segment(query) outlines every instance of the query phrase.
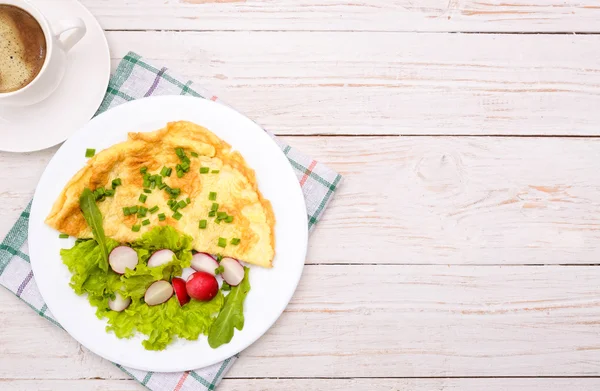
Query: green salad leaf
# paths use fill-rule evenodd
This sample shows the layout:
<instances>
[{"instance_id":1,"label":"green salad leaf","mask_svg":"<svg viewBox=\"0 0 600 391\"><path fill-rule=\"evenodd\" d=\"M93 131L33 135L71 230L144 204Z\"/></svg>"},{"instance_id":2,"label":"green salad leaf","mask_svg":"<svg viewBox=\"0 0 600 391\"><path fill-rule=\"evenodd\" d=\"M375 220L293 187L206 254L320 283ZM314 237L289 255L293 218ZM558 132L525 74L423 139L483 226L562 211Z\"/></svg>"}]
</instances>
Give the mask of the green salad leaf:
<instances>
[{"instance_id":1,"label":"green salad leaf","mask_svg":"<svg viewBox=\"0 0 600 391\"><path fill-rule=\"evenodd\" d=\"M119 276L111 270L105 271L101 265L103 261L101 249L96 240L86 240L78 242L72 249L61 249L60 253L64 263L72 274L70 285L78 295L85 293L91 294L91 296L103 297L108 289L111 295L114 291L115 281ZM107 250L111 251L120 244L112 239L106 239Z\"/></svg>"},{"instance_id":2,"label":"green salad leaf","mask_svg":"<svg viewBox=\"0 0 600 391\"><path fill-rule=\"evenodd\" d=\"M113 272L111 268L103 269L103 251L97 240L86 240L78 241L73 248L61 250L61 258L72 274L70 284L77 294L87 294L89 302L97 308L97 316L108 320L107 331L111 331L121 338L128 338L139 332L147 336L142 345L149 350L162 350L176 337L193 340L197 339L201 334L207 334L224 304L224 297L221 291L210 302L201 302L193 300L181 308L175 296L161 305L149 306L142 301L146 290L154 281L163 280L169 281L176 276L180 276L183 268L190 266L192 238L187 235L179 233L171 227L166 227L156 227L131 244L138 254L138 264L134 270L128 270L123 276ZM153 268L147 267L147 261L153 252L161 249L169 249L176 254L170 263ZM132 299L130 306L122 312L111 311L108 306L108 300L114 297L115 292ZM107 253L120 244L109 238L104 238Z\"/></svg>"},{"instance_id":3,"label":"green salad leaf","mask_svg":"<svg viewBox=\"0 0 600 391\"><path fill-rule=\"evenodd\" d=\"M175 296L162 304L154 306L148 306L140 300L133 301L129 308L121 312L107 310L104 314L109 320L108 331L113 331L119 338L128 338L133 336L137 330L149 337L141 343L147 350L162 350L173 340L174 336L190 340L195 340L202 334L206 334L214 320L214 315L219 312L223 304L223 296L220 291L214 299L208 302L202 302L193 300L181 307Z\"/></svg>"},{"instance_id":4,"label":"green salad leaf","mask_svg":"<svg viewBox=\"0 0 600 391\"><path fill-rule=\"evenodd\" d=\"M233 337L235 328L241 331L244 325L243 305L246 295L251 290L249 279L249 269L244 267L245 274L243 280L238 286L232 287L230 292L225 298L225 303L223 308L215 321L211 327L208 336L209 345L213 348L229 343Z\"/></svg>"},{"instance_id":5,"label":"green salad leaf","mask_svg":"<svg viewBox=\"0 0 600 391\"><path fill-rule=\"evenodd\" d=\"M106 271L108 268L108 257L109 251L107 247L106 239L103 227L103 220L102 215L96 203L96 199L92 192L87 188L85 188L80 197L80 208L87 223L90 227L94 238L100 247L101 261L98 265L102 270Z\"/></svg>"}]
</instances>

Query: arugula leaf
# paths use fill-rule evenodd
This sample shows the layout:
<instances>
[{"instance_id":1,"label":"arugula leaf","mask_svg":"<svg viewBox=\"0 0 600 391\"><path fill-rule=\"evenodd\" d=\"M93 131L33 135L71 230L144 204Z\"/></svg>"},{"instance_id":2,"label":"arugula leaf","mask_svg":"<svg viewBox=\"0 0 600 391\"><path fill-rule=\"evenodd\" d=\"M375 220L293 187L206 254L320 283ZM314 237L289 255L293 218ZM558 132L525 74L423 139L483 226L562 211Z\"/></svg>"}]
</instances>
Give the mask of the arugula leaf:
<instances>
[{"instance_id":1,"label":"arugula leaf","mask_svg":"<svg viewBox=\"0 0 600 391\"><path fill-rule=\"evenodd\" d=\"M92 230L93 236L100 248L102 259L103 260L97 264L103 271L107 271L108 267L108 252L105 235L102 223L102 215L96 203L95 197L89 188L85 188L80 197L80 208L87 223Z\"/></svg>"},{"instance_id":2,"label":"arugula leaf","mask_svg":"<svg viewBox=\"0 0 600 391\"><path fill-rule=\"evenodd\" d=\"M249 281L249 269L245 266L245 276L241 283L237 286L231 288L231 292L226 296L224 305L216 320L211 327L208 336L209 345L213 348L229 343L233 337L235 328L241 331L244 325L243 305L246 295L251 289Z\"/></svg>"}]
</instances>

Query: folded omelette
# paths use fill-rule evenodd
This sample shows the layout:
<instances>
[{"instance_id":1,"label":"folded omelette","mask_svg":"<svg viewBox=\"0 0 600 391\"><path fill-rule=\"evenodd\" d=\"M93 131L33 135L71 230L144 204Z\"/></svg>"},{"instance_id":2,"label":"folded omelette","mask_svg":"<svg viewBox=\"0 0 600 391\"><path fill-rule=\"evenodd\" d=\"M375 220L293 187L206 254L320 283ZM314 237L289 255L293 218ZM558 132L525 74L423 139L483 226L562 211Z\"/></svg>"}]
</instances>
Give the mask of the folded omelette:
<instances>
[{"instance_id":1,"label":"folded omelette","mask_svg":"<svg viewBox=\"0 0 600 391\"><path fill-rule=\"evenodd\" d=\"M231 150L231 146L206 129L190 122L180 121L167 124L164 129L147 133L129 133L127 141L113 146L97 154L70 180L54 204L46 223L59 231L78 238L92 238L92 233L79 208L79 199L84 187L94 191L103 217L103 226L107 236L121 242L131 242L156 226L169 225L193 238L193 247L196 251L222 255L264 267L271 267L275 252L274 224L275 219L270 202L263 197L258 188L254 172L239 153Z\"/></svg>"}]
</instances>

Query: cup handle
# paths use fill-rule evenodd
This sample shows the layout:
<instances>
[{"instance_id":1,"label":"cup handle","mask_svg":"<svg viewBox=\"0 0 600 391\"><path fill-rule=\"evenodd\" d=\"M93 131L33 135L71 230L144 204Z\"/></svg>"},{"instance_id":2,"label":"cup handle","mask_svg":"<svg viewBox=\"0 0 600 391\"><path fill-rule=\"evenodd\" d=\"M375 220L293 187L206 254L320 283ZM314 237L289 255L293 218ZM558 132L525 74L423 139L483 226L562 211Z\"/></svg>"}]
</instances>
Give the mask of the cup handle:
<instances>
[{"instance_id":1,"label":"cup handle","mask_svg":"<svg viewBox=\"0 0 600 391\"><path fill-rule=\"evenodd\" d=\"M79 18L73 18L71 19L62 20L57 23L55 31L55 36L65 52L69 51L71 48L83 38L87 31L86 26L83 20Z\"/></svg>"}]
</instances>

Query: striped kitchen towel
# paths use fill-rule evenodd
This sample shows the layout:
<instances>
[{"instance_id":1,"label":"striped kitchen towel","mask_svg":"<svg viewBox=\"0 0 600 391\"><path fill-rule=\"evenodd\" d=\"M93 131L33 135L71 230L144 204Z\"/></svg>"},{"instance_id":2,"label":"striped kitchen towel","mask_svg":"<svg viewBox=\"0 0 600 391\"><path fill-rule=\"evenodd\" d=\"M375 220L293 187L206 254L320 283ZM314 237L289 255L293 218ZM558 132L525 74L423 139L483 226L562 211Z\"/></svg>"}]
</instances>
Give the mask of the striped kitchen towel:
<instances>
[{"instance_id":1,"label":"striped kitchen towel","mask_svg":"<svg viewBox=\"0 0 600 391\"><path fill-rule=\"evenodd\" d=\"M187 95L211 100L222 103L219 99L191 81L178 77L165 67L154 65L134 53L130 52L121 61L110 81L106 95L96 115L128 101L150 96L163 95ZM40 315L60 327L46 306L36 286L29 262L27 239L27 232L30 204L22 213L18 220L0 245L0 283L26 303ZM306 202L309 230L313 229L318 222L333 195L340 184L341 176L327 167L304 155L271 135L286 155L295 172L302 187ZM196 391L213 390L237 358L232 357L224 361L209 367L178 373L156 373L137 370L116 365L123 371L152 391Z\"/></svg>"}]
</instances>

